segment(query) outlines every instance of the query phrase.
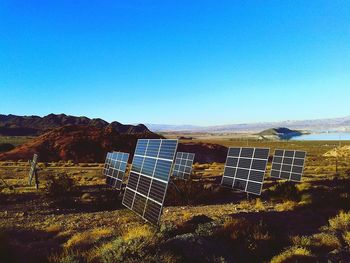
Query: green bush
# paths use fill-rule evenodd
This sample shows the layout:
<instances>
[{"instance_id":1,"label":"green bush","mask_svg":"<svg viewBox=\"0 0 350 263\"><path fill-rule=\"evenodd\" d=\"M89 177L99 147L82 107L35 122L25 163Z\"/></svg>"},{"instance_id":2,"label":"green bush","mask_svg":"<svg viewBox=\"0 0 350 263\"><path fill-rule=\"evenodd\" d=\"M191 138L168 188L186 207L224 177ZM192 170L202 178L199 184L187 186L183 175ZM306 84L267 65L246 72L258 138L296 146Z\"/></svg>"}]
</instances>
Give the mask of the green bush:
<instances>
[{"instance_id":1,"label":"green bush","mask_svg":"<svg viewBox=\"0 0 350 263\"><path fill-rule=\"evenodd\" d=\"M46 190L47 196L57 203L62 204L66 204L70 203L72 194L74 192L75 188L74 180L71 178L65 173L61 173L54 176L50 176L48 177Z\"/></svg>"}]
</instances>

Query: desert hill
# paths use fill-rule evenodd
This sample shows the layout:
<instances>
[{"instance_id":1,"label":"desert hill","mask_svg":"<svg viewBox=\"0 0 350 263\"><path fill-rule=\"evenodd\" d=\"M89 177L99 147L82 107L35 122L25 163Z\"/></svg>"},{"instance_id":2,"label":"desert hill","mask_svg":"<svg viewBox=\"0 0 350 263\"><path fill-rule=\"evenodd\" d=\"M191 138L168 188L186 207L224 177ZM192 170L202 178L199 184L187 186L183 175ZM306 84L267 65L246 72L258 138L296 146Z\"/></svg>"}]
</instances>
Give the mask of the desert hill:
<instances>
[{"instance_id":1,"label":"desert hill","mask_svg":"<svg viewBox=\"0 0 350 263\"><path fill-rule=\"evenodd\" d=\"M4 153L0 154L0 160L24 160L31 159L34 153L39 154L40 162L58 161L62 160L66 161L71 160L75 162L104 162L107 151L121 151L131 153L129 162L131 162L135 147L138 139L143 138L155 139L162 138L160 135L147 131L141 132L145 129L140 125L123 130L125 133L119 133L120 129L116 128L111 124L102 129L95 126L73 125L69 125L54 129L44 134L39 136L24 144ZM179 151L185 151L197 153L195 161L200 163L211 162L224 162L227 148L219 145L202 143L179 144Z\"/></svg>"},{"instance_id":2,"label":"desert hill","mask_svg":"<svg viewBox=\"0 0 350 263\"><path fill-rule=\"evenodd\" d=\"M129 152L130 149L134 149L138 138L160 138L159 135L146 131L142 133L122 133L110 126L101 129L95 126L73 125L68 125L54 129L10 151L0 154L0 160L11 160L28 159L32 158L33 153L38 153L40 157L40 161L48 161L71 160L75 162L103 162L107 151L114 150Z\"/></svg>"},{"instance_id":3,"label":"desert hill","mask_svg":"<svg viewBox=\"0 0 350 263\"><path fill-rule=\"evenodd\" d=\"M109 123L99 118L92 119L85 117L79 117L62 114L57 115L55 114L50 114L44 117L34 116L1 115L0 113L0 135L7 136L35 136L43 134L53 129L68 125L77 125L90 126L102 129L108 127L113 128L116 132L123 133L140 133L149 132L148 128L144 125L140 124L136 126L132 125L125 125L118 122L113 122Z\"/></svg>"}]
</instances>

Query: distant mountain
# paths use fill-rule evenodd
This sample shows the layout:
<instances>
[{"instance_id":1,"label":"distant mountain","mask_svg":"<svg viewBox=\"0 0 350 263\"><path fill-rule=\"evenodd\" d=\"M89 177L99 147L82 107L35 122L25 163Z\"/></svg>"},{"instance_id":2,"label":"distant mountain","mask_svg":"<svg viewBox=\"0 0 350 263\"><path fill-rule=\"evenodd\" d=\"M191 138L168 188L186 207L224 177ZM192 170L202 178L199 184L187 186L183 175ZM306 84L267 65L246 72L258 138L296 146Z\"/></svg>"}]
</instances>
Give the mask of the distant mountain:
<instances>
[{"instance_id":1,"label":"distant mountain","mask_svg":"<svg viewBox=\"0 0 350 263\"><path fill-rule=\"evenodd\" d=\"M98 118L92 119L85 117L81 117L71 116L63 114L55 115L57 114L50 114L44 117L34 116L0 115L0 135L7 136L35 136L43 134L53 129L68 125L79 125L90 126L102 129L107 128L112 129L117 132L122 134L126 134L141 133L150 132L146 126L141 124L137 125L126 125L116 122L109 123L104 120Z\"/></svg>"},{"instance_id":2,"label":"distant mountain","mask_svg":"<svg viewBox=\"0 0 350 263\"><path fill-rule=\"evenodd\" d=\"M283 127L278 127L280 128L273 128L265 130L257 134L260 136L266 139L278 139L287 140L297 136L301 136L303 133L299 131L295 130L291 130L287 128Z\"/></svg>"},{"instance_id":3,"label":"distant mountain","mask_svg":"<svg viewBox=\"0 0 350 263\"><path fill-rule=\"evenodd\" d=\"M248 132L255 133L273 127L287 127L294 130L301 130L324 131L330 130L339 131L350 131L350 116L340 118L323 119L313 120L305 120L273 122L247 123L226 125L208 126L180 125L173 125L147 124L147 126L151 131L156 132L165 132L169 131L178 132L197 132L220 133L243 133Z\"/></svg>"}]
</instances>

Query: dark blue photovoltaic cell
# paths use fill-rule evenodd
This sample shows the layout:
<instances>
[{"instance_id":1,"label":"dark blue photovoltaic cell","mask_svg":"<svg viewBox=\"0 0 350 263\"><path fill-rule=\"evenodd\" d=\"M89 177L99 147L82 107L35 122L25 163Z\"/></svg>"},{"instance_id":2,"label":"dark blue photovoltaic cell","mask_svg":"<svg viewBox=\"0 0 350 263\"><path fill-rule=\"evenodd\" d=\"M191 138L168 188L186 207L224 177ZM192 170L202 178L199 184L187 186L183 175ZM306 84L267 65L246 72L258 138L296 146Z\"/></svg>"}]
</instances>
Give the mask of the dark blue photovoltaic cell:
<instances>
[{"instance_id":1,"label":"dark blue photovoltaic cell","mask_svg":"<svg viewBox=\"0 0 350 263\"><path fill-rule=\"evenodd\" d=\"M172 163L171 161L159 160L158 158L156 165L156 171L154 175L154 177L165 181L168 181L169 174L171 169Z\"/></svg>"},{"instance_id":2,"label":"dark blue photovoltaic cell","mask_svg":"<svg viewBox=\"0 0 350 263\"><path fill-rule=\"evenodd\" d=\"M132 165L132 171L139 172L137 173L141 172L142 165L143 163L143 159L144 159L143 157L135 156L134 157Z\"/></svg>"},{"instance_id":3,"label":"dark blue photovoltaic cell","mask_svg":"<svg viewBox=\"0 0 350 263\"><path fill-rule=\"evenodd\" d=\"M238 157L240 154L240 148L229 148L228 156L234 157Z\"/></svg>"},{"instance_id":4,"label":"dark blue photovoltaic cell","mask_svg":"<svg viewBox=\"0 0 350 263\"><path fill-rule=\"evenodd\" d=\"M159 157L160 158L172 160L174 159L175 152L177 147L177 140L163 140L161 146L161 147L158 158Z\"/></svg>"},{"instance_id":5,"label":"dark blue photovoltaic cell","mask_svg":"<svg viewBox=\"0 0 350 263\"><path fill-rule=\"evenodd\" d=\"M146 154L144 155L152 157L157 157L158 155L160 145L161 141L159 140L150 140L147 147Z\"/></svg>"},{"instance_id":6,"label":"dark blue photovoltaic cell","mask_svg":"<svg viewBox=\"0 0 350 263\"><path fill-rule=\"evenodd\" d=\"M240 157L252 158L253 157L254 149L255 148L243 148L241 149L241 153Z\"/></svg>"},{"instance_id":7,"label":"dark blue photovoltaic cell","mask_svg":"<svg viewBox=\"0 0 350 263\"><path fill-rule=\"evenodd\" d=\"M142 168L142 172L140 173L150 176L152 176L155 168L156 160L156 159L145 157Z\"/></svg>"},{"instance_id":8,"label":"dark blue photovoltaic cell","mask_svg":"<svg viewBox=\"0 0 350 263\"><path fill-rule=\"evenodd\" d=\"M135 154L136 155L145 155L147 145L148 141L149 140L145 140L141 139L140 140L139 139L136 147Z\"/></svg>"},{"instance_id":9,"label":"dark blue photovoltaic cell","mask_svg":"<svg viewBox=\"0 0 350 263\"><path fill-rule=\"evenodd\" d=\"M236 167L238 163L238 158L236 158L228 157L226 163L227 166Z\"/></svg>"},{"instance_id":10,"label":"dark blue photovoltaic cell","mask_svg":"<svg viewBox=\"0 0 350 263\"><path fill-rule=\"evenodd\" d=\"M161 214L162 210L162 206L156 203L149 199L147 201L146 210L145 208L144 218L150 222L158 222L160 214Z\"/></svg>"}]
</instances>

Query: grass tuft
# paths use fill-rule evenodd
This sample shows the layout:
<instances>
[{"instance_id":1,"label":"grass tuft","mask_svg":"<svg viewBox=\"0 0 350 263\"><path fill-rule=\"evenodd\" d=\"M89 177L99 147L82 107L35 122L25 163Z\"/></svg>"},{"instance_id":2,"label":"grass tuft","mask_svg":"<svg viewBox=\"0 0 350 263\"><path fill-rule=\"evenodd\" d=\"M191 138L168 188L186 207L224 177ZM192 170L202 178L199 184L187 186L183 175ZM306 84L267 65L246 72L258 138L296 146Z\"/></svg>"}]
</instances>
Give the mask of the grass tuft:
<instances>
[{"instance_id":1,"label":"grass tuft","mask_svg":"<svg viewBox=\"0 0 350 263\"><path fill-rule=\"evenodd\" d=\"M310 250L306 249L306 248L294 246L295 247L291 247L284 251L280 254L276 256L271 259L271 263L275 263L292 262L313 262L314 258Z\"/></svg>"}]
</instances>

